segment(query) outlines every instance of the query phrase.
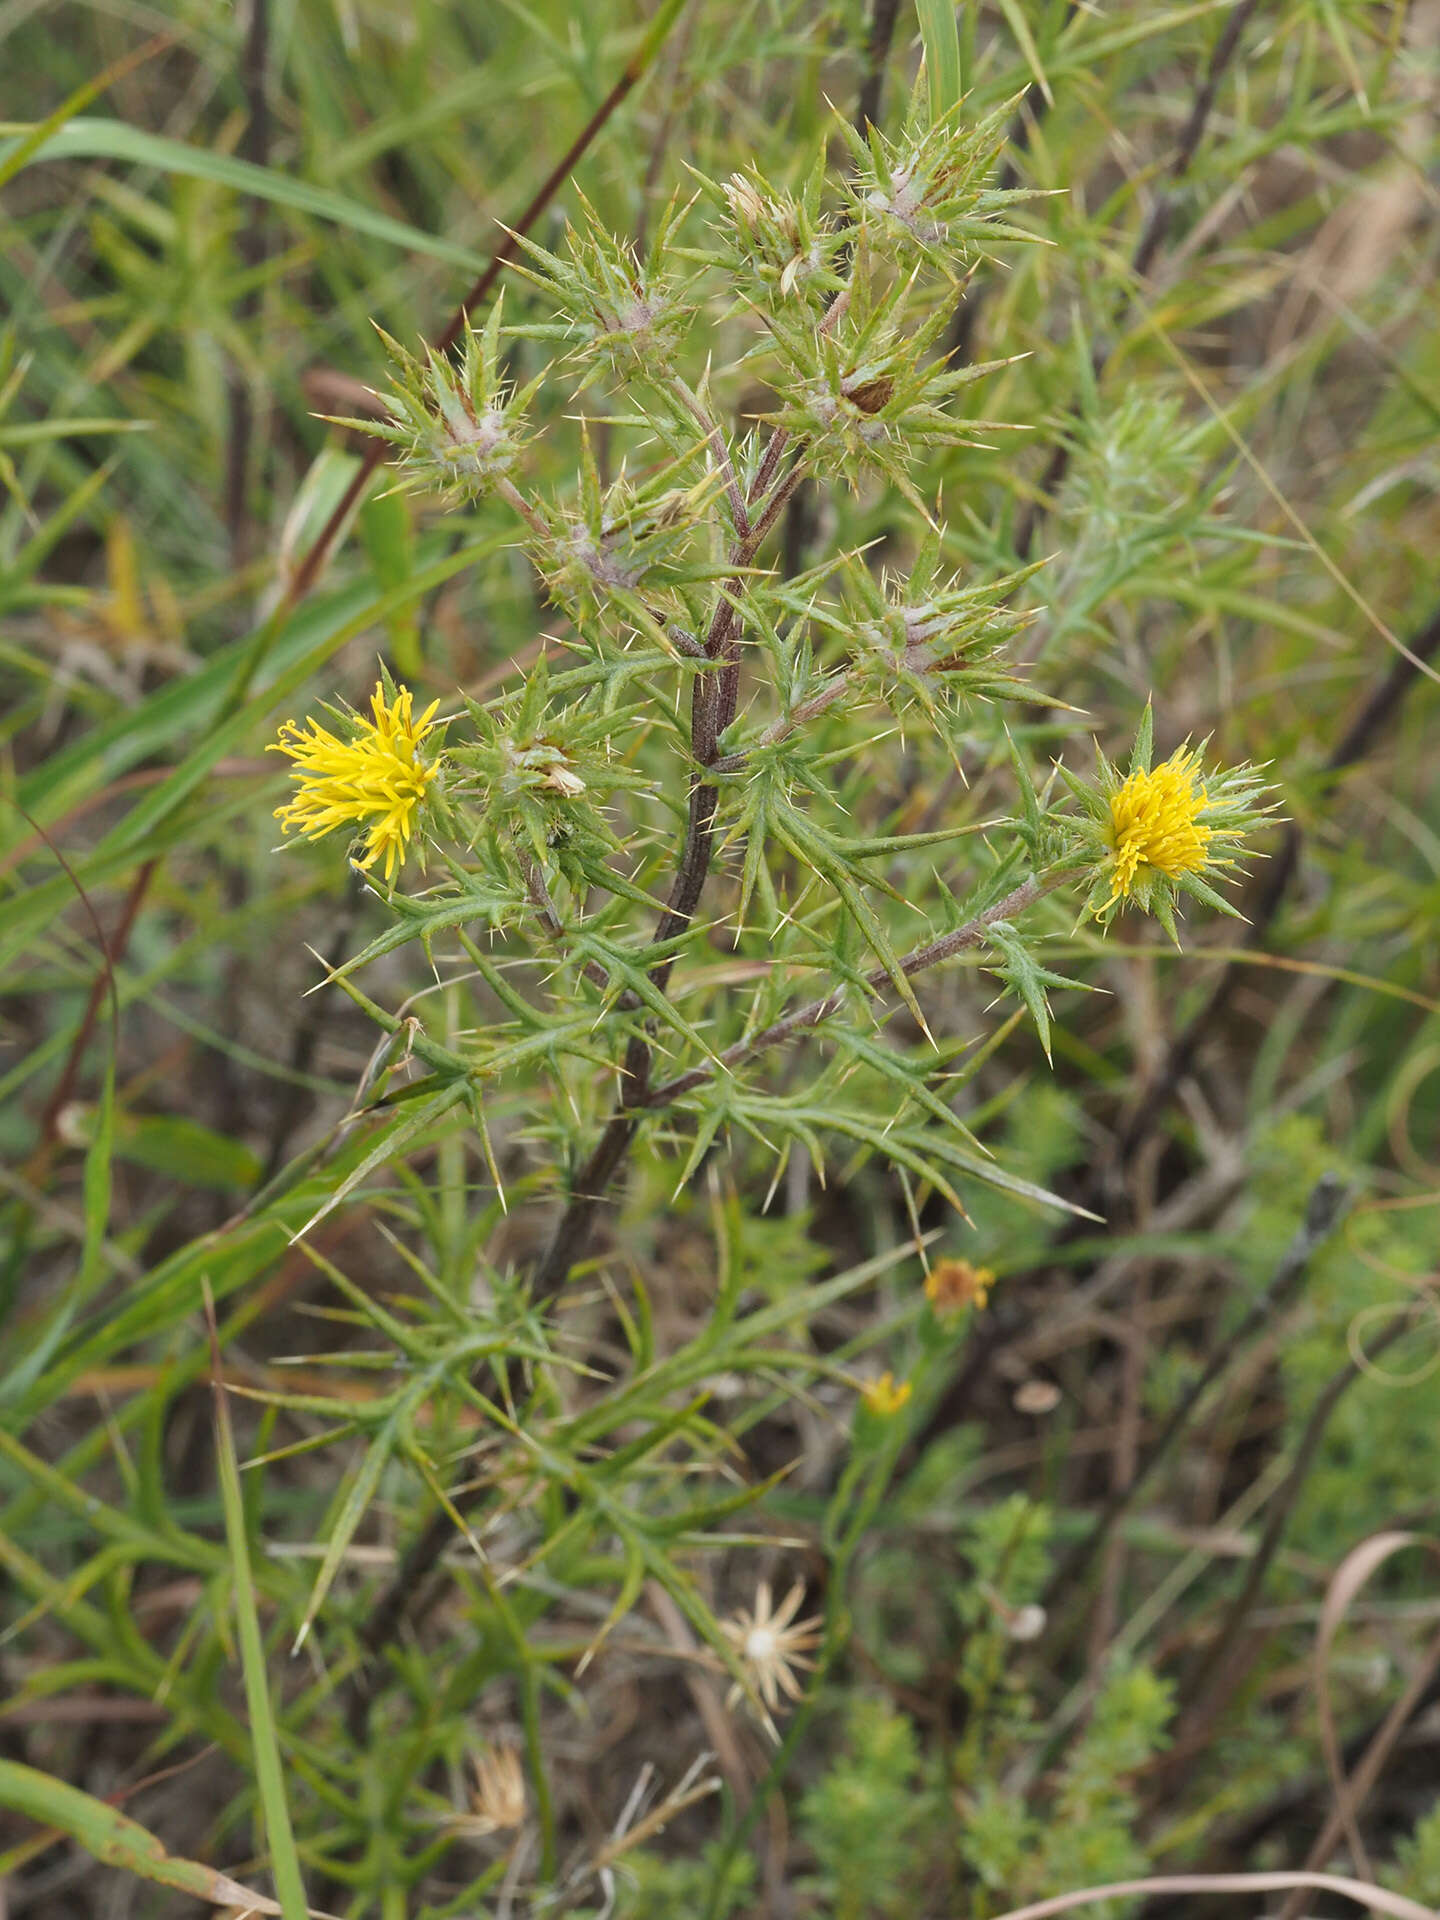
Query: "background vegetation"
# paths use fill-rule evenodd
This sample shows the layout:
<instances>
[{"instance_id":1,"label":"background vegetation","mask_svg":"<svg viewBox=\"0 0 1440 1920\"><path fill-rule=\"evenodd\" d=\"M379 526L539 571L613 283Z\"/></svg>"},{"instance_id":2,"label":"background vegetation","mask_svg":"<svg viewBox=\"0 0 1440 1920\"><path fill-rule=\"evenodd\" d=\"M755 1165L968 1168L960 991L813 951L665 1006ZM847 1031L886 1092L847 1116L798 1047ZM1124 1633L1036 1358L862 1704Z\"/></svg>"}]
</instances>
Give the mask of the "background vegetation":
<instances>
[{"instance_id":1,"label":"background vegetation","mask_svg":"<svg viewBox=\"0 0 1440 1920\"><path fill-rule=\"evenodd\" d=\"M1324 1871L1440 1905L1435 1534L1440 1402L1433 1322L1440 1098L1436 255L1440 10L1346 0L927 6L896 0L506 0L87 7L0 4L0 729L0 1181L0 1898L9 1914L152 1914L212 1905L350 1914L977 1915L1130 1877ZM651 915L623 894L562 951L515 847L556 848L555 760L529 764L483 847L468 907L418 927L347 868L343 836L278 852L276 726L394 676L504 744L539 739L558 677L645 638L649 601L590 606L496 494L444 504L362 465L388 352L439 340L479 276L478 324L504 284L503 375L525 384L575 341L546 337L559 296L487 261L517 220L558 254L585 194L601 226L707 279L674 365L729 443L794 402L720 245L733 173L799 196L823 151L830 273L909 277L930 375L998 364L946 397L956 433L896 428L904 472L864 470L854 446L806 469L763 545L740 716L751 748L813 646L822 669L848 657L866 594L922 565L974 595L1033 698L1000 704L980 677L828 711L808 750L806 811L762 821L768 896L732 817L705 908L675 952L675 991L646 1001ZM1023 775L1127 755L1152 698L1158 752L1209 736L1207 764L1266 763L1280 805L1230 921L1187 901L1179 949L1140 914L1077 925L1079 891L1042 902L1026 945L970 947L827 1042L782 1049L707 1136L703 1099L640 1129L570 1268L552 1248L637 1034L685 1069L813 992L859 976L991 902L1026 822ZM681 657L616 694L639 734L566 737L615 776L557 868L572 936L600 860L663 896L687 806ZM573 513L585 473L654 480L657 403L566 362L541 382L524 454L525 496ZM847 125L918 139L959 90L974 188L1023 195L974 205L921 259L874 245ZM715 606L725 487L704 483L704 427L668 446L698 549L663 555L675 624ZM1221 1897L1160 1886L1143 1897L1150 1920ZM465 1076L533 1019L474 1100ZM801 1699L766 1688L778 1637ZM997 1276L985 1307L960 1259Z\"/></svg>"}]
</instances>

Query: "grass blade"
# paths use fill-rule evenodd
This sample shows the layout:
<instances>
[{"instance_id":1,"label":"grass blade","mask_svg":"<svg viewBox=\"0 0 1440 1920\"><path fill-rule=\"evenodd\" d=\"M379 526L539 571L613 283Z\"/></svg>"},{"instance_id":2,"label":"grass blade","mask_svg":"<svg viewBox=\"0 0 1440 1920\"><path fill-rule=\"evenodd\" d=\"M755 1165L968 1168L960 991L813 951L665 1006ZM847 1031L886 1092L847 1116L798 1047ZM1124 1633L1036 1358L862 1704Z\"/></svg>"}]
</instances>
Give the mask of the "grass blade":
<instances>
[{"instance_id":1,"label":"grass blade","mask_svg":"<svg viewBox=\"0 0 1440 1920\"><path fill-rule=\"evenodd\" d=\"M285 1791L278 1738L270 1701L266 1659L249 1559L245 1512L227 1397L222 1380L214 1308L207 1283L205 1290L205 1307L210 1336L217 1459L233 1585L243 1673L257 1781L279 1907L266 1903L266 1911L282 1913L283 1920L307 1920L308 1909Z\"/></svg>"},{"instance_id":2,"label":"grass blade","mask_svg":"<svg viewBox=\"0 0 1440 1920\"><path fill-rule=\"evenodd\" d=\"M110 118L75 118L37 143L38 128L10 122L3 130L18 136L0 147L0 178L36 162L75 159L109 159L205 181L318 218L404 250L424 254L473 273L481 270L485 261L471 250L375 211L343 195L230 156L155 135Z\"/></svg>"},{"instance_id":3,"label":"grass blade","mask_svg":"<svg viewBox=\"0 0 1440 1920\"><path fill-rule=\"evenodd\" d=\"M144 1827L101 1800L26 1765L0 1760L0 1804L65 1833L99 1861L126 1869L144 1879L179 1890L216 1907L274 1915L290 1920L292 1910L247 1889L211 1867L169 1854L158 1839ZM294 1920L305 1920L307 1910L302 1899L293 1912Z\"/></svg>"},{"instance_id":4,"label":"grass blade","mask_svg":"<svg viewBox=\"0 0 1440 1920\"><path fill-rule=\"evenodd\" d=\"M917 0L917 11L924 46L931 121L937 123L957 107L962 97L962 81L958 30L954 0Z\"/></svg>"}]
</instances>

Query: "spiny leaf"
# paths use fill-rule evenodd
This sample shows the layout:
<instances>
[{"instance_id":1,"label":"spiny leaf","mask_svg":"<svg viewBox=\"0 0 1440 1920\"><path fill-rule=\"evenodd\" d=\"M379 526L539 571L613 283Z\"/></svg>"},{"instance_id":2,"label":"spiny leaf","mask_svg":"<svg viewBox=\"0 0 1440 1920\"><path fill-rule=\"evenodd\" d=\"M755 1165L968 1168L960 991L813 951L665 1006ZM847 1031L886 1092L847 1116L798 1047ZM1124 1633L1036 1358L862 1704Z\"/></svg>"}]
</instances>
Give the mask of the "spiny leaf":
<instances>
[{"instance_id":1,"label":"spiny leaf","mask_svg":"<svg viewBox=\"0 0 1440 1920\"><path fill-rule=\"evenodd\" d=\"M1089 991L1088 983L1077 981L1050 970L1037 961L1024 934L1006 921L996 921L989 929L989 939L1005 956L1005 964L989 968L1017 992L1032 1017L1047 1058L1051 1060L1050 1017L1046 989L1066 987Z\"/></svg>"}]
</instances>

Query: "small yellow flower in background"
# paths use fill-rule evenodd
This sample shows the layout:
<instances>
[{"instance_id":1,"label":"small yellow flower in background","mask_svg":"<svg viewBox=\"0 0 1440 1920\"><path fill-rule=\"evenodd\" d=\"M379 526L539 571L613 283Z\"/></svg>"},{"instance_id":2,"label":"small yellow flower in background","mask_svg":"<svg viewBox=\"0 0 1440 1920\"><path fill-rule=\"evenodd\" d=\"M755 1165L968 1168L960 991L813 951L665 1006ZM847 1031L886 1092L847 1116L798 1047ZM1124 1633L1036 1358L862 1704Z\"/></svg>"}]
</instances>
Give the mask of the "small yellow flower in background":
<instances>
[{"instance_id":1,"label":"small yellow flower in background","mask_svg":"<svg viewBox=\"0 0 1440 1920\"><path fill-rule=\"evenodd\" d=\"M883 1418L891 1417L905 1406L911 1397L912 1391L911 1383L907 1381L896 1382L888 1369L876 1379L863 1387L861 1393L864 1404L871 1413Z\"/></svg>"},{"instance_id":2,"label":"small yellow flower in background","mask_svg":"<svg viewBox=\"0 0 1440 1920\"><path fill-rule=\"evenodd\" d=\"M938 1316L947 1315L971 1307L982 1310L987 1306L990 1290L996 1280L993 1271L985 1267L977 1267L963 1258L944 1258L937 1262L926 1277L924 1291L934 1313Z\"/></svg>"},{"instance_id":3,"label":"small yellow flower in background","mask_svg":"<svg viewBox=\"0 0 1440 1920\"><path fill-rule=\"evenodd\" d=\"M822 1640L822 1623L818 1617L797 1621L793 1620L804 1594L804 1581L796 1581L778 1607L773 1609L770 1584L763 1580L757 1588L753 1610L741 1609L720 1624L725 1635L748 1670L756 1691L765 1707L772 1712L779 1710L783 1696L795 1702L803 1693L796 1669L813 1670L815 1662L807 1656ZM742 1696L738 1686L732 1688L726 1704L732 1708Z\"/></svg>"},{"instance_id":4,"label":"small yellow flower in background","mask_svg":"<svg viewBox=\"0 0 1440 1920\"><path fill-rule=\"evenodd\" d=\"M1205 866L1212 831L1199 818L1209 803L1207 789L1197 781L1201 759L1197 751L1184 746L1153 771L1134 770L1109 800L1114 861L1111 877L1111 902L1130 896L1141 868L1148 868L1173 879L1183 874L1197 872Z\"/></svg>"},{"instance_id":5,"label":"small yellow flower in background","mask_svg":"<svg viewBox=\"0 0 1440 1920\"><path fill-rule=\"evenodd\" d=\"M439 767L422 759L421 748L432 728L439 701L433 702L417 721L413 716L413 696L408 688L395 689L387 705L384 684L377 684L371 699L372 720L356 715L352 739L340 739L312 720L306 730L289 721L281 727L279 741L268 750L283 752L292 759L291 776L299 783L293 799L274 814L286 828L316 839L349 822L365 830L365 852L357 864L366 871L382 860L387 885L404 859L418 810Z\"/></svg>"}]
</instances>

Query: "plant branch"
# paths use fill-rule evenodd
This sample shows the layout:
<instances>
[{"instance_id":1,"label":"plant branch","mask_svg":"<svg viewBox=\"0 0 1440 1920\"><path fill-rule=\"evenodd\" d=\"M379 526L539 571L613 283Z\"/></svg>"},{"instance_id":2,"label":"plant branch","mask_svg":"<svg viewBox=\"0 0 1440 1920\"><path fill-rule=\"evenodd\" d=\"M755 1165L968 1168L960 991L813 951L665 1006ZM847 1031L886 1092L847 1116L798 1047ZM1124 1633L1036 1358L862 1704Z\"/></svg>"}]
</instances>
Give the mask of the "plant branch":
<instances>
[{"instance_id":1,"label":"plant branch","mask_svg":"<svg viewBox=\"0 0 1440 1920\"><path fill-rule=\"evenodd\" d=\"M719 790L706 775L717 762L719 739L736 715L739 693L740 650L738 602L744 575L804 474L803 455L798 451L783 472L782 463L791 435L779 426L771 434L741 509L745 531L736 531L727 560L732 573L719 593L702 650L705 660L724 663L721 674L697 673L692 687L691 752L697 767L691 784L685 832L669 897L656 927L654 945L664 945L689 928L709 874ZM532 1279L535 1292L542 1300L559 1289L586 1248L597 1209L626 1156L649 1093L651 1050L644 1037L636 1034L628 1043L621 1071L621 1094L602 1135L572 1184L570 1196ZM839 291L819 323L822 335L835 325L849 305L848 290ZM649 971L653 983L663 992L675 960L666 956Z\"/></svg>"},{"instance_id":2,"label":"plant branch","mask_svg":"<svg viewBox=\"0 0 1440 1920\"><path fill-rule=\"evenodd\" d=\"M665 1106L732 1067L821 1024L845 1006L848 989L838 989L799 1008L720 1054L714 1064L695 1068L648 1092L644 1105L651 1107ZM899 970L909 978L982 943L995 924L1010 920L1082 870L1067 866L1038 879L1032 875L998 902L953 931L915 949L900 960ZM878 993L893 983L889 969L879 965L864 976L863 985Z\"/></svg>"},{"instance_id":3,"label":"plant branch","mask_svg":"<svg viewBox=\"0 0 1440 1920\"><path fill-rule=\"evenodd\" d=\"M656 926L654 944L661 946L686 930L694 916L709 872L718 789L703 773L716 758L719 735L732 722L738 701L739 649L735 600L741 586L739 570L749 565L801 470L798 459L779 481L770 485L780 460L775 447L785 437L781 428L773 433L749 496L752 503L762 497L762 482L770 488L769 499L744 535L736 534L728 564L736 570L717 600L703 649L706 659L727 661L718 684L712 672L697 673L692 687L691 750L698 767L691 784L685 833L669 898ZM648 1104L651 1048L638 1033L629 1040L621 1070L621 1089L617 1104L594 1149L572 1182L571 1193L531 1282L541 1300L557 1292L587 1247L595 1215L633 1140L640 1110ZM650 970L653 982L663 992L673 966L673 957L665 957Z\"/></svg>"},{"instance_id":4,"label":"plant branch","mask_svg":"<svg viewBox=\"0 0 1440 1920\"><path fill-rule=\"evenodd\" d=\"M714 453L718 467L723 477L734 531L738 538L743 538L749 531L749 521L745 497L736 473L728 441L720 426L698 395L680 375L675 374L671 382L671 389L697 423Z\"/></svg>"}]
</instances>

